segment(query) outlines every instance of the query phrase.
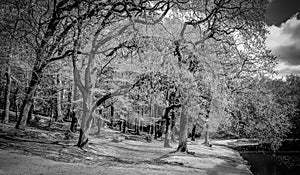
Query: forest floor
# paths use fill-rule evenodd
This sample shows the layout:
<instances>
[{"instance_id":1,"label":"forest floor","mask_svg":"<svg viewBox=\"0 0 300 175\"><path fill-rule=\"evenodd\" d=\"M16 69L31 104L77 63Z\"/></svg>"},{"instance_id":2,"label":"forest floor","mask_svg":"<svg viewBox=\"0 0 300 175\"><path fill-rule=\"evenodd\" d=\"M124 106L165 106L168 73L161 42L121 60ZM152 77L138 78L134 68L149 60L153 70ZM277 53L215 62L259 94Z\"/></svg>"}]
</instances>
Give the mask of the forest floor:
<instances>
[{"instance_id":1,"label":"forest floor","mask_svg":"<svg viewBox=\"0 0 300 175\"><path fill-rule=\"evenodd\" d=\"M150 143L140 137L131 136L122 134L118 131L104 128L99 136L91 134L89 145L83 150L75 146L78 135L72 140L64 140L67 127L67 124L56 124L50 127L44 126L35 126L27 127L25 131L21 131L14 129L14 123L11 124L0 124L0 175L5 174L31 174L99 174L146 174L144 175L159 174L176 175L176 174L219 175L230 175L251 174L246 161L242 159L238 152L220 144L213 144L211 148L201 144L204 140L199 140L195 142L188 142L188 149L195 154L175 152L178 143L172 143L172 148L163 148L164 140L155 140ZM118 137L127 138L119 142L112 141Z\"/></svg>"}]
</instances>

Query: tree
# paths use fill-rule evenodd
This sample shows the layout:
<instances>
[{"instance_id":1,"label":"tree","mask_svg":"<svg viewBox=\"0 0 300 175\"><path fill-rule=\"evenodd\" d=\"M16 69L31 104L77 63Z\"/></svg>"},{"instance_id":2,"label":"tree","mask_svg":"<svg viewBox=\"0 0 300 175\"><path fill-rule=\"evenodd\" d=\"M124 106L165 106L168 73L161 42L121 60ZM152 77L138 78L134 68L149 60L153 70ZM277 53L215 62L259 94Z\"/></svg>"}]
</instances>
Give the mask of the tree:
<instances>
[{"instance_id":1,"label":"tree","mask_svg":"<svg viewBox=\"0 0 300 175\"><path fill-rule=\"evenodd\" d=\"M219 51L226 53L228 48L242 44L245 49L245 54L258 49L258 47L249 47L256 43L263 41L264 36L266 32L263 14L264 8L268 1L242 1L238 2L226 1L203 2L193 1L189 1L188 3L176 4L176 8L173 9L170 18L175 25L170 24L166 19L160 28L156 26L146 28L146 33L150 41L157 38L162 38L161 41L166 41L168 48L172 50L174 55L177 60L178 66L173 68L180 70L178 74L184 77L190 77L184 79L189 85L180 87L181 97L181 104L188 105L185 107L182 106L181 123L181 132L178 150L187 151L186 145L188 118L186 112L189 106L191 94L187 93L182 87L190 87L193 83L197 82L194 74L198 72L193 70L201 65L204 66L204 72L213 72L211 62L206 60L214 58L212 62L220 58ZM159 47L161 44L155 46L158 51L166 57L172 55ZM266 58L262 62L272 61L271 57L266 54ZM226 61L231 64L230 55L227 53ZM258 56L253 55L256 59L263 58L263 52ZM237 61L243 60L242 55L236 54L235 58L241 58ZM211 100L207 99L208 105L208 109L210 108ZM258 66L253 66L252 70L258 69ZM216 69L223 68L221 63ZM168 76L174 77L174 75L168 73ZM177 80L182 80L182 78L173 78ZM237 17L240 20L232 20ZM194 89L197 89L197 85L194 85ZM213 77L217 77L220 75L214 75Z\"/></svg>"},{"instance_id":2,"label":"tree","mask_svg":"<svg viewBox=\"0 0 300 175\"><path fill-rule=\"evenodd\" d=\"M22 4L26 10L22 11L21 18L22 16L23 25L26 26L25 34L25 39L35 52L34 51L35 58L33 66L32 75L22 106L20 116L16 128L20 129L24 129L27 117L35 89L40 82L40 78L43 73L44 68L48 66L50 63L63 58L72 54L74 50L68 47L72 35L79 21L84 21L93 17L97 18L101 26L104 27L108 24L110 20L116 20L125 19L134 16L141 16L142 12L148 15L148 12L153 12L157 10L165 10L169 2L165 1L157 2L150 4L146 2L139 3L119 2L86 1L63 0L59 1L22 1ZM13 2L17 4L21 2L17 1ZM136 20L145 21L140 19L138 17ZM78 14L78 7L81 8Z\"/></svg>"},{"instance_id":3,"label":"tree","mask_svg":"<svg viewBox=\"0 0 300 175\"><path fill-rule=\"evenodd\" d=\"M174 41L175 49L174 49L179 62L183 63L187 61L185 58L189 58L188 55L193 55L200 61L202 60L198 58L209 56L201 53L204 49L201 49L207 42L214 43L226 48L230 46L237 45L242 41L244 48L259 49L256 47L250 47L253 40L255 44L259 40L255 40L256 36L262 36L257 38L263 38L266 32L263 14L267 1L241 1L237 2L229 1L222 1L207 2L209 1L201 2L193 2L187 5L183 5L180 9L184 21L178 37L179 39ZM186 142L185 131L187 123L183 114L182 117L181 123L182 133L182 138L179 144L178 150L187 151ZM194 30L199 31L199 34L195 34L198 39L188 38L192 35L187 36L186 33L190 33ZM219 47L208 48L216 53L214 57L218 58L218 51ZM188 11L192 11L194 13L187 14ZM230 57L226 59L230 62ZM264 61L272 57L267 57ZM222 49L222 50L226 52L226 49ZM263 55L257 56L261 58ZM259 67L254 67L252 68L256 69ZM251 41L247 41L250 39L251 37Z\"/></svg>"},{"instance_id":4,"label":"tree","mask_svg":"<svg viewBox=\"0 0 300 175\"><path fill-rule=\"evenodd\" d=\"M263 78L258 80L255 87L246 91L238 93L236 99L235 106L232 115L232 124L234 133L241 137L253 138L258 139L263 143L270 143L273 150L277 150L280 146L283 139L289 131L290 127L290 121L288 116L293 115L294 111L291 103L279 103L276 98L276 94L271 92L272 86L267 85L273 81L267 78ZM275 87L280 88L280 85Z\"/></svg>"},{"instance_id":5,"label":"tree","mask_svg":"<svg viewBox=\"0 0 300 175\"><path fill-rule=\"evenodd\" d=\"M141 18L136 18L134 19L130 18L132 14L139 13L139 8L143 8L144 5L148 6L150 4L112 3L107 5L111 10L99 21L92 20L88 21L81 20L78 24L77 30L75 33L77 37L75 38L73 48L76 49L72 52L75 54L79 52L79 48L83 45L82 41L90 43L87 48L88 52L82 52L82 55L88 60L85 66L84 79L84 84L81 80L81 76L76 64L77 55L73 55L73 64L74 80L76 85L82 93L83 101L83 112L81 126L80 138L77 145L81 147L86 145L82 143L87 143L87 136L91 123L93 117L93 113L95 109L103 104L107 99L127 93L131 89L136 86L139 81L128 84L120 84L116 86L119 88L114 88L114 91L110 88L103 89L99 90L106 93L98 94L98 99L93 102L93 88L100 88L104 85L99 85L99 82L103 82L102 76L106 73L111 71L111 64L119 57L118 53L121 54L125 52L125 57L127 52L137 47L134 39L129 39L134 31L134 23L138 23L147 24L147 22ZM150 23L155 23L161 20L162 17L166 15L166 13L169 9L169 2L163 2L156 5L154 4L153 8L146 9L146 12L151 11L162 10L164 11L157 19ZM89 27L96 23L101 27ZM96 68L95 63L98 61L100 69ZM119 9L121 5L129 9ZM94 37L90 38L86 35L92 35ZM129 17L132 21L126 21ZM83 10L78 9L78 13ZM121 29L116 29L121 25ZM101 58L98 60L95 58L97 57ZM125 10L128 14L124 14ZM80 30L82 26L84 30ZM117 42L118 38L121 42ZM88 31L88 33L84 32Z\"/></svg>"},{"instance_id":6,"label":"tree","mask_svg":"<svg viewBox=\"0 0 300 175\"><path fill-rule=\"evenodd\" d=\"M1 58L2 64L5 65L6 70L5 77L6 81L5 92L5 100L4 115L3 122L6 123L9 121L9 116L11 105L10 100L11 102L11 91L13 90L12 85L14 81L18 87L22 86L22 82L16 74L22 69L24 69L24 64L21 58L29 56L29 54L26 54L27 50L23 49L27 47L19 44L24 44L24 40L22 39L24 26L23 26L21 17L23 9L22 3L17 3L14 1L10 3L3 1L0 8L1 10L0 26L1 50L1 54L0 52ZM15 92L16 92L18 92L19 88L16 88ZM17 107L16 99L15 102L15 106ZM15 97L18 95L15 93Z\"/></svg>"}]
</instances>

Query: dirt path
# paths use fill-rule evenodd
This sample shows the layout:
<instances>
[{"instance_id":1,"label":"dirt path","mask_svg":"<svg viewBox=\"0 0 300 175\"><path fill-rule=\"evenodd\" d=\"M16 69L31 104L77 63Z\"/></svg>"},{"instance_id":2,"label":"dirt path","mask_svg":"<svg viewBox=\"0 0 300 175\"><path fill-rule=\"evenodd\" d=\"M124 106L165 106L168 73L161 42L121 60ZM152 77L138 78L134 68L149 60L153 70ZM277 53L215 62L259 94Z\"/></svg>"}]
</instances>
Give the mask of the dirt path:
<instances>
[{"instance_id":1,"label":"dirt path","mask_svg":"<svg viewBox=\"0 0 300 175\"><path fill-rule=\"evenodd\" d=\"M117 143L112 142L112 138L120 134L119 132L111 130L104 130L99 137L92 137L89 147L85 151L73 146L75 142L64 143L51 141L54 137L59 138L59 132L55 131L48 132L36 130L29 130L24 133L20 133L16 134L10 127L0 125L1 132L0 133L0 174L82 174L171 174L191 174L226 175L251 174L245 162L237 152L223 146L217 146L207 147L201 144L203 141L193 142L189 142L189 150L195 153L195 155L179 153L171 153L176 149L177 143L172 144L172 148L163 148L163 141L154 141L150 143L143 141L125 140L121 142ZM40 139L33 139L27 136L31 134Z\"/></svg>"}]
</instances>

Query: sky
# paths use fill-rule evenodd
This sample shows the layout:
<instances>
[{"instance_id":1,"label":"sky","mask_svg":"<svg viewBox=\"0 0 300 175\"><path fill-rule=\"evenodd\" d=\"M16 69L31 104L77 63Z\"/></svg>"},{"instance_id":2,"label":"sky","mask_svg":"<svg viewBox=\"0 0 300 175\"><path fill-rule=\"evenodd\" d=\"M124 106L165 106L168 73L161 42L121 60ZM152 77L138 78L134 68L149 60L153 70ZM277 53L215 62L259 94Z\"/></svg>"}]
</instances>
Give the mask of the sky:
<instances>
[{"instance_id":1,"label":"sky","mask_svg":"<svg viewBox=\"0 0 300 175\"><path fill-rule=\"evenodd\" d=\"M271 52L279 58L279 63L276 68L280 75L296 74L300 75L300 0L270 0L267 10L266 15L268 22L268 31L270 32L267 38L266 43L267 47L273 51Z\"/></svg>"}]
</instances>

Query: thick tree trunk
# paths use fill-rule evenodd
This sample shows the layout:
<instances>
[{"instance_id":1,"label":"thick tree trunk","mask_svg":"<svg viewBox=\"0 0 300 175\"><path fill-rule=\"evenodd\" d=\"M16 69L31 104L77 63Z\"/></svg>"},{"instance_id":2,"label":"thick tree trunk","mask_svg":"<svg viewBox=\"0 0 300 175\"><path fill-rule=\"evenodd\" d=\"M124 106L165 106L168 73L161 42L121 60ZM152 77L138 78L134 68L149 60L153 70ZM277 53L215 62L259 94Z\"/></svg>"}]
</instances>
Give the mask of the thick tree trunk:
<instances>
[{"instance_id":1,"label":"thick tree trunk","mask_svg":"<svg viewBox=\"0 0 300 175\"><path fill-rule=\"evenodd\" d=\"M208 117L207 118L205 122L204 131L204 138L205 140L203 144L207 145L211 145L209 143L209 130Z\"/></svg>"},{"instance_id":2,"label":"thick tree trunk","mask_svg":"<svg viewBox=\"0 0 300 175\"><path fill-rule=\"evenodd\" d=\"M175 134L176 130L175 125L176 124L175 111L172 111L171 116L171 140L172 142L176 142Z\"/></svg>"},{"instance_id":3,"label":"thick tree trunk","mask_svg":"<svg viewBox=\"0 0 300 175\"><path fill-rule=\"evenodd\" d=\"M126 119L125 121L124 119L123 124L122 132L125 133L127 132L127 129L128 125Z\"/></svg>"},{"instance_id":4,"label":"thick tree trunk","mask_svg":"<svg viewBox=\"0 0 300 175\"><path fill-rule=\"evenodd\" d=\"M57 121L59 122L63 122L63 118L62 105L62 96L63 90L61 78L59 73L57 76L57 89L58 87L57 92Z\"/></svg>"},{"instance_id":5,"label":"thick tree trunk","mask_svg":"<svg viewBox=\"0 0 300 175\"><path fill-rule=\"evenodd\" d=\"M31 123L33 119L33 118L34 104L32 103L30 107L30 108L27 119L27 124L31 124Z\"/></svg>"},{"instance_id":6,"label":"thick tree trunk","mask_svg":"<svg viewBox=\"0 0 300 175\"><path fill-rule=\"evenodd\" d=\"M151 135L153 134L153 123L150 123L149 126L148 134Z\"/></svg>"},{"instance_id":7,"label":"thick tree trunk","mask_svg":"<svg viewBox=\"0 0 300 175\"><path fill-rule=\"evenodd\" d=\"M24 130L25 128L28 115L30 108L32 104L32 100L34 93L35 90L40 81L40 77L42 76L42 68L38 69L38 65L35 65L32 72L32 76L30 81L29 86L26 91L24 100L23 100L19 117L17 123L15 127L18 129ZM40 62L36 63L39 64L40 64Z\"/></svg>"},{"instance_id":8,"label":"thick tree trunk","mask_svg":"<svg viewBox=\"0 0 300 175\"><path fill-rule=\"evenodd\" d=\"M22 103L20 114L18 118L17 125L16 123L16 128L19 129L24 130L26 125L27 120L31 105L32 105L31 99L32 97L33 96L29 94L31 93L27 94L26 95L26 96Z\"/></svg>"},{"instance_id":9,"label":"thick tree trunk","mask_svg":"<svg viewBox=\"0 0 300 175\"><path fill-rule=\"evenodd\" d=\"M204 135L205 139L204 143L205 145L209 145L209 131L207 129L207 132L206 130L204 134L206 135Z\"/></svg>"},{"instance_id":10,"label":"thick tree trunk","mask_svg":"<svg viewBox=\"0 0 300 175\"><path fill-rule=\"evenodd\" d=\"M188 118L186 108L184 104L182 107L182 110L180 120L180 129L179 140L179 144L177 150L177 151L184 152L188 152L187 143L187 138L188 122Z\"/></svg>"},{"instance_id":11,"label":"thick tree trunk","mask_svg":"<svg viewBox=\"0 0 300 175\"><path fill-rule=\"evenodd\" d=\"M92 103L92 97L90 92L85 92L87 93L83 93L83 113L81 121L81 126L79 139L77 145L77 146L81 148L85 146L88 142L88 136L91 126L93 119L92 112L92 106L91 101Z\"/></svg>"},{"instance_id":12,"label":"thick tree trunk","mask_svg":"<svg viewBox=\"0 0 300 175\"><path fill-rule=\"evenodd\" d=\"M138 136L140 133L139 128L140 130L139 123L139 119L137 118L135 118L135 132Z\"/></svg>"},{"instance_id":13,"label":"thick tree trunk","mask_svg":"<svg viewBox=\"0 0 300 175\"><path fill-rule=\"evenodd\" d=\"M122 133L123 124L123 120L122 120L118 123L120 123L119 129Z\"/></svg>"},{"instance_id":14,"label":"thick tree trunk","mask_svg":"<svg viewBox=\"0 0 300 175\"><path fill-rule=\"evenodd\" d=\"M72 90L70 100L70 110L73 111L75 110L76 106L77 105L73 102L77 100L77 97L78 89L75 82L74 83L72 87Z\"/></svg>"},{"instance_id":15,"label":"thick tree trunk","mask_svg":"<svg viewBox=\"0 0 300 175\"><path fill-rule=\"evenodd\" d=\"M76 116L76 114L74 110L73 109L70 113L70 116L72 120L71 121L70 131L74 133L77 131L78 119Z\"/></svg>"},{"instance_id":16,"label":"thick tree trunk","mask_svg":"<svg viewBox=\"0 0 300 175\"><path fill-rule=\"evenodd\" d=\"M86 144L87 146L87 144L89 140L87 134L86 130L85 132L81 127L79 135L79 139L77 145L79 148L83 148Z\"/></svg>"},{"instance_id":17,"label":"thick tree trunk","mask_svg":"<svg viewBox=\"0 0 300 175\"><path fill-rule=\"evenodd\" d=\"M192 129L191 138L192 136L191 140L194 141L195 141L195 136L196 128L196 124L194 124Z\"/></svg>"},{"instance_id":18,"label":"thick tree trunk","mask_svg":"<svg viewBox=\"0 0 300 175\"><path fill-rule=\"evenodd\" d=\"M77 145L78 147L83 148L88 142L88 136L90 128L91 122L92 120L89 119L93 117L91 115L86 123L86 126L83 126L81 125L80 133L79 138Z\"/></svg>"},{"instance_id":19,"label":"thick tree trunk","mask_svg":"<svg viewBox=\"0 0 300 175\"><path fill-rule=\"evenodd\" d=\"M166 125L165 136L164 147L166 147L170 148L171 147L170 142L171 137L170 139L170 133L171 127L170 129L171 126L170 121L170 117L167 117L166 121Z\"/></svg>"},{"instance_id":20,"label":"thick tree trunk","mask_svg":"<svg viewBox=\"0 0 300 175\"><path fill-rule=\"evenodd\" d=\"M163 127L166 127L166 130L168 130L168 133L166 133L166 136L168 136L168 137L164 137L168 139L167 143L168 142L170 142L170 138L171 134L170 132L171 130L170 126L171 124L170 120L171 120L169 116L169 113L171 113L173 119L176 116L173 116L174 110L176 108L178 108L182 105L180 104L173 104L169 106L165 109L165 111L163 117L164 120L166 120L166 125L164 126L162 126L162 132L164 129Z\"/></svg>"},{"instance_id":21,"label":"thick tree trunk","mask_svg":"<svg viewBox=\"0 0 300 175\"><path fill-rule=\"evenodd\" d=\"M5 75L6 79L5 96L5 103L4 114L3 123L7 123L9 122L9 118L10 102L10 97L11 81L11 67L9 63L11 62L8 59L7 70Z\"/></svg>"},{"instance_id":22,"label":"thick tree trunk","mask_svg":"<svg viewBox=\"0 0 300 175\"><path fill-rule=\"evenodd\" d=\"M140 135L141 131L141 121L142 120L138 119L138 121L137 125L138 123L137 128L138 129L137 132L138 130L137 135Z\"/></svg>"}]
</instances>

